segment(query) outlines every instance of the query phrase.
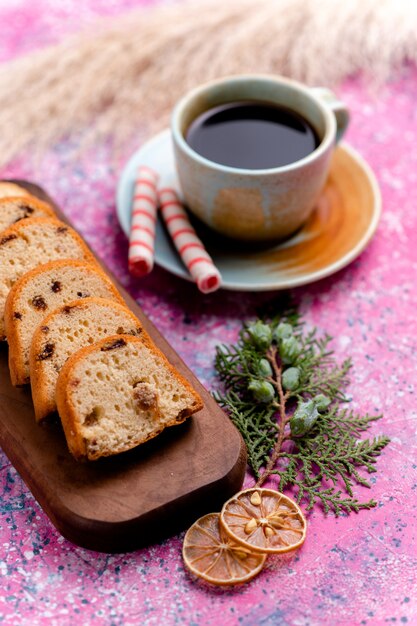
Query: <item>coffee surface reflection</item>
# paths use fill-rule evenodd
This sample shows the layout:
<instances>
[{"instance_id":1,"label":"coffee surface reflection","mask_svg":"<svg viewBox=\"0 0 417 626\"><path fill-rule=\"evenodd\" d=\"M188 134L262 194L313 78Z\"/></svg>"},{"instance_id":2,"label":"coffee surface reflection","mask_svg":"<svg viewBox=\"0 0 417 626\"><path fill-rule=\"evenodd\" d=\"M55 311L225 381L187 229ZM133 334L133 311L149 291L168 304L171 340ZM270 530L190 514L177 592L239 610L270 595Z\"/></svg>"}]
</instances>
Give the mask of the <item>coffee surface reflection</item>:
<instances>
[{"instance_id":1,"label":"coffee surface reflection","mask_svg":"<svg viewBox=\"0 0 417 626\"><path fill-rule=\"evenodd\" d=\"M300 160L315 150L319 143L315 130L305 119L293 111L276 105L249 101L240 101L222 105L205 111L192 122L185 134L186 141L193 150L210 161L235 168L259 170L285 166Z\"/></svg>"}]
</instances>

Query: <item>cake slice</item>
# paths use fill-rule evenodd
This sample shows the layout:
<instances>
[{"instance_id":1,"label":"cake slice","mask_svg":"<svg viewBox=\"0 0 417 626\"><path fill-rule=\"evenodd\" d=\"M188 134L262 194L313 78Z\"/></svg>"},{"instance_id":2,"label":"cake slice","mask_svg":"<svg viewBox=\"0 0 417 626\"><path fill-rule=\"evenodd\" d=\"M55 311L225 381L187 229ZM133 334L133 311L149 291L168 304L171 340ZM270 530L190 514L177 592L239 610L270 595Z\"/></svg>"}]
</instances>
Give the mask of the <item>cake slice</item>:
<instances>
[{"instance_id":1,"label":"cake slice","mask_svg":"<svg viewBox=\"0 0 417 626\"><path fill-rule=\"evenodd\" d=\"M156 436L169 426L177 425L203 407L201 399L191 386L170 364L162 353L146 339L123 335L117 335L102 340L75 353L62 368L57 385L57 405L70 452L79 460L94 460L103 457L117 454L135 447Z\"/></svg>"},{"instance_id":2,"label":"cake slice","mask_svg":"<svg viewBox=\"0 0 417 626\"><path fill-rule=\"evenodd\" d=\"M14 283L25 273L39 265L51 260L64 259L82 259L95 264L95 259L83 241L75 231L59 220L50 218L29 218L18 222L0 233L0 340L5 340L4 317L4 307L7 296Z\"/></svg>"},{"instance_id":3,"label":"cake slice","mask_svg":"<svg viewBox=\"0 0 417 626\"><path fill-rule=\"evenodd\" d=\"M5 310L5 330L9 345L9 366L12 384L16 386L25 384L29 382L29 350L34 331L48 313L59 307L75 300L92 296L112 299L124 304L123 300L116 288L104 272L98 267L82 261L68 259L48 262L24 274L14 285L10 291L6 301Z\"/></svg>"},{"instance_id":4,"label":"cake slice","mask_svg":"<svg viewBox=\"0 0 417 626\"><path fill-rule=\"evenodd\" d=\"M107 299L93 297L74 301L55 310L45 317L34 333L30 350L30 377L36 421L40 421L56 410L55 392L59 372L66 361L71 355L82 347L93 343L109 335L122 334L135 335L146 334L137 318L125 306Z\"/></svg>"},{"instance_id":5,"label":"cake slice","mask_svg":"<svg viewBox=\"0 0 417 626\"><path fill-rule=\"evenodd\" d=\"M6 197L19 196L26 196L31 197L30 192L15 183L10 182L6 181L0 181L0 198Z\"/></svg>"},{"instance_id":6,"label":"cake slice","mask_svg":"<svg viewBox=\"0 0 417 626\"><path fill-rule=\"evenodd\" d=\"M35 217L55 217L54 211L50 205L35 198L30 196L9 197L0 198L0 232L23 219Z\"/></svg>"}]
</instances>

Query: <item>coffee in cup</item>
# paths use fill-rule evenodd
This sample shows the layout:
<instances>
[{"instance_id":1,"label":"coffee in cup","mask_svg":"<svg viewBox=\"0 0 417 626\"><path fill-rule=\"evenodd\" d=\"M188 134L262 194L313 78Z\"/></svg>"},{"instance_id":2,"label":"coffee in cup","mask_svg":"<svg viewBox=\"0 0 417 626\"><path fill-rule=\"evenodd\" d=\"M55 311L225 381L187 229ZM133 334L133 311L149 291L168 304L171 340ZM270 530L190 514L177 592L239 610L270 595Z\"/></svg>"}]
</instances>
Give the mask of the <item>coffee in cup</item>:
<instances>
[{"instance_id":1,"label":"coffee in cup","mask_svg":"<svg viewBox=\"0 0 417 626\"><path fill-rule=\"evenodd\" d=\"M256 75L226 78L206 84L190 92L175 107L172 118L172 133L176 164L184 200L191 212L213 229L226 236L249 241L275 240L289 236L305 222L314 208L327 177L333 150L348 124L347 108L327 89L311 89L297 82L280 77Z\"/></svg>"},{"instance_id":2,"label":"coffee in cup","mask_svg":"<svg viewBox=\"0 0 417 626\"><path fill-rule=\"evenodd\" d=\"M235 168L257 170L281 167L302 159L315 150L319 143L317 133L307 120L297 113L278 105L254 101L241 101L217 106L199 115L191 124L185 134L185 140L193 150L210 161Z\"/></svg>"}]
</instances>

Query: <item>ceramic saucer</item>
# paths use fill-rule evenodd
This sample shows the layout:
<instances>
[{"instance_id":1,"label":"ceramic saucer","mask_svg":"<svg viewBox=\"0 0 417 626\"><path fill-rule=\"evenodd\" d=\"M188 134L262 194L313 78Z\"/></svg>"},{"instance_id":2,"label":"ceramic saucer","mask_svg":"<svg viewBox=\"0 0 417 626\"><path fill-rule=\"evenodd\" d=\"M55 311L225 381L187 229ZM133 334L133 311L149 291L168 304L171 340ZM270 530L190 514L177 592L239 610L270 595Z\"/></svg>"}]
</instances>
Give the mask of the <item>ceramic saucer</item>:
<instances>
[{"instance_id":1,"label":"ceramic saucer","mask_svg":"<svg viewBox=\"0 0 417 626\"><path fill-rule=\"evenodd\" d=\"M279 243L255 248L249 244L224 238L193 219L194 226L222 275L224 288L231 290L261 291L283 289L307 284L330 275L348 265L363 251L375 232L381 214L381 196L374 174L362 158L350 147L342 143L334 152L328 179L317 205L307 223L289 239ZM160 175L161 186L173 186L181 193L176 173L170 130L165 130L143 145L131 158L125 167L120 178L117 191L117 210L119 223L128 236L135 173L139 164L154 168ZM176 251L162 223L158 219L155 249L155 261L165 269L182 278L190 279L187 271Z\"/></svg>"}]
</instances>

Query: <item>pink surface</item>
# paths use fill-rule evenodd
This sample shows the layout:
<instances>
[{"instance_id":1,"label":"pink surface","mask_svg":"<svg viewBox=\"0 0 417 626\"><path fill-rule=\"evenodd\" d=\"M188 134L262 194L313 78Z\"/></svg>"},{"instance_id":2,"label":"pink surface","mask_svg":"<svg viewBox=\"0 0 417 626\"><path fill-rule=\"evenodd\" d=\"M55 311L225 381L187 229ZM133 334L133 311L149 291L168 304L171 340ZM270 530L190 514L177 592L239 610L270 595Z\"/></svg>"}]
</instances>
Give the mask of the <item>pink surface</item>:
<instances>
[{"instance_id":1,"label":"pink surface","mask_svg":"<svg viewBox=\"0 0 417 626\"><path fill-rule=\"evenodd\" d=\"M309 535L303 548L295 555L269 561L267 567L250 585L234 590L213 590L194 583L183 569L180 552L182 535L136 553L112 556L85 551L64 540L52 526L5 456L0 454L1 469L0 622L6 624L105 624L118 626L137 625L296 625L417 624L416 589L417 554L415 543L417 488L415 371L416 367L417 171L417 72L408 69L385 87L371 93L360 80L349 81L338 90L352 111L352 123L346 139L368 160L378 177L383 197L383 217L375 239L357 261L337 275L309 287L294 291L309 324L315 324L335 336L334 348L341 359L350 353L354 360L351 390L356 408L385 413L385 419L373 426L373 433L386 432L393 440L378 462L379 472L372 476L372 494L363 488L363 499L372 495L379 503L376 509L337 519L314 511L309 517ZM241 320L250 319L259 303L273 299L274 294L246 294L222 292L202 297L193 286L158 269L141 281L129 278L126 270L127 242L116 222L114 196L118 172L110 165L109 154L101 148L92 160L75 164L69 161L66 145L60 145L34 168L25 158L1 171L1 176L31 177L50 191L96 251L144 307L145 311L208 388L216 385L213 362L215 344L235 340ZM1 32L0 59L6 60L89 25L98 14L117 14L138 4L131 0L92 0L57 3L52 0L33 0L0 7Z\"/></svg>"}]
</instances>

